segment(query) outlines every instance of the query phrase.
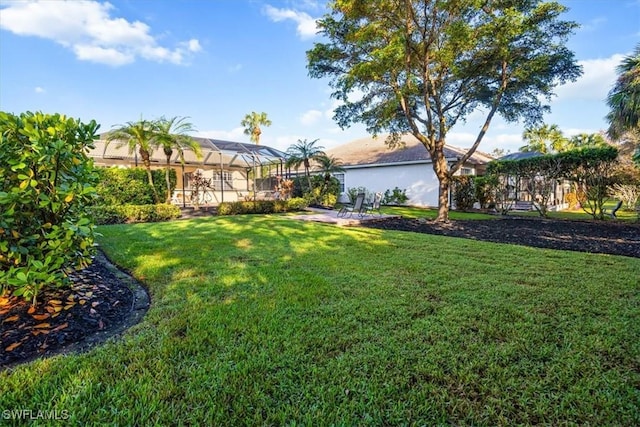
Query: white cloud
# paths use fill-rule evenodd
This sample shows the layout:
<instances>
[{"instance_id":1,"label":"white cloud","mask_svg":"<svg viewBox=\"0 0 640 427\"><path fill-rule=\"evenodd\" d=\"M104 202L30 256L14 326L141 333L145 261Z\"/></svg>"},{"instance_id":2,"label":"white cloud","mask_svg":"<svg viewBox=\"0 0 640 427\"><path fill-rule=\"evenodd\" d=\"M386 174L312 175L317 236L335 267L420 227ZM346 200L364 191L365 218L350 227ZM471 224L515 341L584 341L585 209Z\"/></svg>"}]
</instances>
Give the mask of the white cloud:
<instances>
[{"instance_id":1,"label":"white cloud","mask_svg":"<svg viewBox=\"0 0 640 427\"><path fill-rule=\"evenodd\" d=\"M576 82L568 83L557 88L556 92L558 96L555 102L569 99L576 100L604 100L616 79L616 68L621 62L624 57L624 54L615 54L609 58L601 59L592 59L579 61L578 63L583 66L583 74Z\"/></svg>"},{"instance_id":2,"label":"white cloud","mask_svg":"<svg viewBox=\"0 0 640 427\"><path fill-rule=\"evenodd\" d=\"M311 38L316 36L318 29L316 22L316 20L306 13L288 9L279 9L269 5L266 5L263 10L266 15L274 22L279 22L287 20L292 20L297 23L296 31L301 38L306 39Z\"/></svg>"},{"instance_id":3,"label":"white cloud","mask_svg":"<svg viewBox=\"0 0 640 427\"><path fill-rule=\"evenodd\" d=\"M183 42L182 45L186 45L187 49L191 52L198 52L202 50L202 48L198 40L196 39L191 39L187 42Z\"/></svg>"},{"instance_id":4,"label":"white cloud","mask_svg":"<svg viewBox=\"0 0 640 427\"><path fill-rule=\"evenodd\" d=\"M120 66L134 62L135 58L134 54L119 51L114 48L104 48L99 46L78 44L73 46L73 50L77 58L81 60L106 64L113 66Z\"/></svg>"},{"instance_id":5,"label":"white cloud","mask_svg":"<svg viewBox=\"0 0 640 427\"><path fill-rule=\"evenodd\" d=\"M45 93L45 89L39 86L37 87L35 87L34 92L38 94Z\"/></svg>"},{"instance_id":6,"label":"white cloud","mask_svg":"<svg viewBox=\"0 0 640 427\"><path fill-rule=\"evenodd\" d=\"M302 125L308 126L318 122L323 116L322 112L318 110L309 110L302 114L301 118L300 116L300 121Z\"/></svg>"},{"instance_id":7,"label":"white cloud","mask_svg":"<svg viewBox=\"0 0 640 427\"><path fill-rule=\"evenodd\" d=\"M78 59L115 66L131 63L138 57L157 62L170 62L176 64L182 64L186 61L188 54L200 51L201 47L198 40L194 39L179 43L177 47L172 49L158 45L156 40L150 33L150 26L140 21L130 22L122 18L115 18L110 15L115 8L109 2L101 3L94 1L48 1L34 0L30 1L12 3L1 9L2 17L0 28L24 36L35 36L53 41L73 51Z\"/></svg>"}]
</instances>

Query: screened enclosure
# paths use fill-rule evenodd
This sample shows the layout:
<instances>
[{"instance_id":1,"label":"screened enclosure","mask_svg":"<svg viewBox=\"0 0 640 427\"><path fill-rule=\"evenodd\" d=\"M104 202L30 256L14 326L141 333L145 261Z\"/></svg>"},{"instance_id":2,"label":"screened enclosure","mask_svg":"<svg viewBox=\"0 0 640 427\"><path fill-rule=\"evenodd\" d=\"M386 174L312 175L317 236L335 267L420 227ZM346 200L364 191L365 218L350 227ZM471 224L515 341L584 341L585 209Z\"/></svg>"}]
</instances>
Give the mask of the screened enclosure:
<instances>
[{"instance_id":1,"label":"screened enclosure","mask_svg":"<svg viewBox=\"0 0 640 427\"><path fill-rule=\"evenodd\" d=\"M276 190L278 178L285 175L285 153L267 146L205 138L193 137L200 146L202 154L200 158L191 150L184 150L182 158L179 151L174 149L169 159L169 166L176 170L177 182L171 202L182 206L195 205L216 205L225 201L270 199L279 197ZM89 153L97 167L144 167L138 151L131 153L128 146L117 140L107 143L103 136L95 144L95 148ZM152 152L150 158L152 169L161 169L167 167L167 157L161 147Z\"/></svg>"}]
</instances>

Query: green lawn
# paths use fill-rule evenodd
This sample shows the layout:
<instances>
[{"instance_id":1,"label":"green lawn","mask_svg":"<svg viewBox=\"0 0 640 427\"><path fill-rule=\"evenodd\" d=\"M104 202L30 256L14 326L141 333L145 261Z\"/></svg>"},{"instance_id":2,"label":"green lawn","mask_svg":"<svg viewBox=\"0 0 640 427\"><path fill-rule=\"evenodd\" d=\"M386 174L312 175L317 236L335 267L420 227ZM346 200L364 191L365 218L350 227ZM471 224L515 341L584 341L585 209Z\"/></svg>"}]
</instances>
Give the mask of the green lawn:
<instances>
[{"instance_id":1,"label":"green lawn","mask_svg":"<svg viewBox=\"0 0 640 427\"><path fill-rule=\"evenodd\" d=\"M0 374L0 411L19 409L68 411L72 425L506 425L524 424L639 425L640 415L640 259L529 248L428 235L333 226L292 220L279 215L205 218L164 223L100 227L100 244L111 258L149 286L153 305L145 318L122 338L81 355L61 356L34 362Z\"/></svg>"}]
</instances>

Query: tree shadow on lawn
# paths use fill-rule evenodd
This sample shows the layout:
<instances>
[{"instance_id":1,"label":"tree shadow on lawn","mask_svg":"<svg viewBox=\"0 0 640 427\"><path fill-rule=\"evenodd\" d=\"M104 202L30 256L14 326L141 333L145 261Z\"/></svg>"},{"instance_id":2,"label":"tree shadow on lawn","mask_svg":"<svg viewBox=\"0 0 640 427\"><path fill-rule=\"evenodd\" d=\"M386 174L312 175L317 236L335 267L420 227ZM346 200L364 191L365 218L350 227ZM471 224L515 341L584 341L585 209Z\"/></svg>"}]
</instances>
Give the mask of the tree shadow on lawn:
<instances>
[{"instance_id":1,"label":"tree shadow on lawn","mask_svg":"<svg viewBox=\"0 0 640 427\"><path fill-rule=\"evenodd\" d=\"M2 343L0 350L0 370L40 357L75 351L84 351L122 332L141 320L149 306L149 297L143 287L127 274L114 266L100 253L89 268L73 275L74 286L70 289L48 290L40 297L43 302L35 309L29 309L29 304L17 298L0 299L0 336ZM457 220L443 224L421 219L392 218L361 223L360 227L413 232L552 249L619 255L640 258L640 223L625 223L609 221L586 221L552 220L507 217L493 220ZM301 221L288 229L285 236L277 226L264 230L276 241L286 244L297 235L304 236L306 224ZM252 223L248 221L238 227L238 222L227 223L237 228L235 245L252 244L239 239ZM167 233L180 233L181 227L176 222L165 225ZM254 262L270 262L267 249ZM149 235L150 245L157 244L161 236ZM188 225L195 229L206 226L195 221ZM179 249L163 248L168 253ZM329 243L315 242L320 245Z\"/></svg>"}]
</instances>

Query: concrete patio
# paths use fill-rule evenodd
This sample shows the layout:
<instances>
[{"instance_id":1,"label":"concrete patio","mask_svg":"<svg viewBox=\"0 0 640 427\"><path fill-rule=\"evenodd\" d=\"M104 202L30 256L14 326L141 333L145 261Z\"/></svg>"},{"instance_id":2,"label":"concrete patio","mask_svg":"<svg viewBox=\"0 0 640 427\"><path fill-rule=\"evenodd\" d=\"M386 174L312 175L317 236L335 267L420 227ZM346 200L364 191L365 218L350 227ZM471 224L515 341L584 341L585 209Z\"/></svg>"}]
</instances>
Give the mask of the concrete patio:
<instances>
[{"instance_id":1,"label":"concrete patio","mask_svg":"<svg viewBox=\"0 0 640 427\"><path fill-rule=\"evenodd\" d=\"M367 214L360 217L356 212L350 217L338 217L338 210L321 209L309 207L310 208L305 209L311 213L290 216L287 218L309 221L336 224L340 226L344 226L357 225L363 222L381 220L379 219L399 218L399 215L389 215Z\"/></svg>"}]
</instances>

